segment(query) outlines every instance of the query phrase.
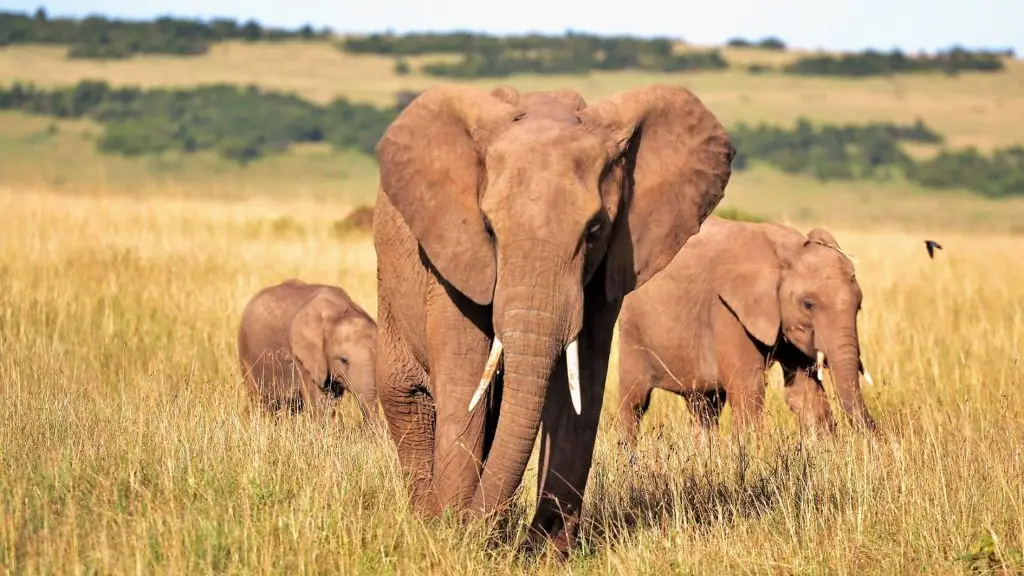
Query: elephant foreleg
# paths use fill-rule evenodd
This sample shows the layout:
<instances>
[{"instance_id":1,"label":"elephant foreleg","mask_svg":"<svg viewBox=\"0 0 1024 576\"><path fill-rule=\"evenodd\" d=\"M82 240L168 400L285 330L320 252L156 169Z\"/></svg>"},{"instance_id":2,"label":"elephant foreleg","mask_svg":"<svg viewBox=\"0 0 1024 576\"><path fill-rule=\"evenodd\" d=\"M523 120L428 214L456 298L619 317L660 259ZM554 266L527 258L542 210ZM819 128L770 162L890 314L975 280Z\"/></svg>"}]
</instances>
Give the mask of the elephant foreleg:
<instances>
[{"instance_id":1,"label":"elephant foreleg","mask_svg":"<svg viewBox=\"0 0 1024 576\"><path fill-rule=\"evenodd\" d=\"M580 373L582 412L578 416L573 410L569 397L567 372L564 357L557 365L549 385L543 413L538 479L537 509L531 524L528 544L532 549L542 541L550 541L557 552L564 555L572 548L581 516L583 499L591 466L603 401L613 327L621 301L604 305L602 293L586 295L586 301L599 301L604 307L584 312L584 328L579 337Z\"/></svg>"},{"instance_id":2,"label":"elephant foreleg","mask_svg":"<svg viewBox=\"0 0 1024 576\"><path fill-rule=\"evenodd\" d=\"M834 430L836 425L827 396L821 384L808 372L814 368L783 365L784 381L784 397L788 406L798 417L802 426L813 428L820 428L830 431Z\"/></svg>"},{"instance_id":3,"label":"elephant foreleg","mask_svg":"<svg viewBox=\"0 0 1024 576\"><path fill-rule=\"evenodd\" d=\"M452 300L441 296L434 300L435 306L428 311L427 327L429 360L431 368L431 385L436 397L437 422L434 452L434 479L440 508L450 506L459 511L465 509L473 499L483 466L485 431L489 403L486 398L469 411L470 401L480 382L491 346L491 337L479 327L489 325L486 309L479 308L460 295L452 295ZM496 387L492 385L489 390L492 394Z\"/></svg>"},{"instance_id":4,"label":"elephant foreleg","mask_svg":"<svg viewBox=\"0 0 1024 576\"><path fill-rule=\"evenodd\" d=\"M765 357L733 314L723 306L716 306L712 314L716 328L716 346L718 369L718 380L726 391L732 411L735 431L746 432L760 426L766 388L764 374L766 367Z\"/></svg>"},{"instance_id":5,"label":"elephant foreleg","mask_svg":"<svg viewBox=\"0 0 1024 576\"><path fill-rule=\"evenodd\" d=\"M765 383L762 365L750 366L746 365L736 366L726 374L726 387L732 412L735 431L742 433L759 428L762 423L762 416L765 394Z\"/></svg>"},{"instance_id":6,"label":"elephant foreleg","mask_svg":"<svg viewBox=\"0 0 1024 576\"><path fill-rule=\"evenodd\" d=\"M385 328L387 324L382 322L378 343L378 352L375 368L378 392L390 435L395 445L403 473L409 483L411 502L415 512L430 516L437 512L437 499L433 481L433 458L435 431L435 404L425 388L426 375L408 352L400 338L392 334Z\"/></svg>"},{"instance_id":7,"label":"elephant foreleg","mask_svg":"<svg viewBox=\"0 0 1024 576\"><path fill-rule=\"evenodd\" d=\"M621 352L619 360L619 385L620 397L619 418L623 436L623 440L627 446L634 446L642 419L649 408L652 390L651 379L640 351L620 348Z\"/></svg>"},{"instance_id":8,"label":"elephant foreleg","mask_svg":"<svg viewBox=\"0 0 1024 576\"><path fill-rule=\"evenodd\" d=\"M717 432L719 424L720 417L726 401L726 393L724 389L717 388L711 390L690 392L684 396L686 400L693 419L693 438L695 443L703 446L710 440L711 434Z\"/></svg>"},{"instance_id":9,"label":"elephant foreleg","mask_svg":"<svg viewBox=\"0 0 1024 576\"><path fill-rule=\"evenodd\" d=\"M329 416L329 412L333 405L332 399L324 392L319 384L314 382L307 377L303 376L299 388L299 396L301 399L301 410L308 412L313 419L324 421Z\"/></svg>"}]
</instances>

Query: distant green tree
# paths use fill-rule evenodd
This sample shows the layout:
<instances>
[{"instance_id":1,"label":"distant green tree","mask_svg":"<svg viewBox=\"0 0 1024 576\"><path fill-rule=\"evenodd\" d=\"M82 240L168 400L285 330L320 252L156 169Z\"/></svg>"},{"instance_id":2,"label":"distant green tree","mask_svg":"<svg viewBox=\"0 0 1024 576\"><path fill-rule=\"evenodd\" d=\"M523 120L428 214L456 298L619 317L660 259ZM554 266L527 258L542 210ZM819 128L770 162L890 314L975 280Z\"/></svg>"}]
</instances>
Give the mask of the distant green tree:
<instances>
[{"instance_id":1,"label":"distant green tree","mask_svg":"<svg viewBox=\"0 0 1024 576\"><path fill-rule=\"evenodd\" d=\"M571 33L560 36L532 34L499 38L491 35L458 32L447 34L411 34L400 36L389 33L347 38L340 47L350 53L387 55L395 57L425 54L454 54L462 56L457 62L433 62L422 66L421 72L429 76L453 78L498 78L521 74L586 74L593 70L610 71L633 69L658 71L715 70L727 68L728 64L717 51L673 55L673 41L667 38L640 39L626 36L600 36ZM404 67L399 68L397 60L395 69L397 74L405 74Z\"/></svg>"},{"instance_id":2,"label":"distant green tree","mask_svg":"<svg viewBox=\"0 0 1024 576\"><path fill-rule=\"evenodd\" d=\"M217 148L220 155L241 165L246 165L259 158L263 155L263 149L266 144L266 139L259 135L249 137L228 137L218 143Z\"/></svg>"},{"instance_id":3,"label":"distant green tree","mask_svg":"<svg viewBox=\"0 0 1024 576\"><path fill-rule=\"evenodd\" d=\"M131 122L115 122L107 125L97 142L98 149L104 152L115 152L122 155L131 157L159 153L176 148L176 130L174 126L168 123L163 119L141 119Z\"/></svg>"},{"instance_id":4,"label":"distant green tree","mask_svg":"<svg viewBox=\"0 0 1024 576\"><path fill-rule=\"evenodd\" d=\"M666 59L661 63L660 70L667 72L704 70L723 70L729 67L728 63L716 49L708 52L696 52L681 54Z\"/></svg>"},{"instance_id":5,"label":"distant green tree","mask_svg":"<svg viewBox=\"0 0 1024 576\"><path fill-rule=\"evenodd\" d=\"M0 108L64 118L89 117L105 125L105 131L96 144L102 152L130 155L152 154L174 149L186 152L214 150L232 161L246 164L268 154L279 153L293 143L327 141L340 148L353 148L372 154L377 141L397 114L400 101L394 107L381 109L339 98L326 106L319 106L292 95L261 91L257 88L217 85L184 90L124 88L113 89L104 82L84 81L72 87L49 91L19 84L0 90Z\"/></svg>"},{"instance_id":6,"label":"distant green tree","mask_svg":"<svg viewBox=\"0 0 1024 576\"><path fill-rule=\"evenodd\" d=\"M294 31L261 27L252 21L243 26L230 19L215 19L207 23L200 21L162 17L149 21L131 21L92 16L81 19L51 18L41 6L33 15L10 12L0 12L0 45L35 43L68 45L68 58L109 59L122 59L138 54L170 54L188 56L206 53L211 43L232 39L264 40L288 38L313 38L317 35L309 25Z\"/></svg>"},{"instance_id":7,"label":"distant green tree","mask_svg":"<svg viewBox=\"0 0 1024 576\"><path fill-rule=\"evenodd\" d=\"M868 50L860 53L850 54L802 57L782 69L787 73L801 75L846 76L882 76L912 73L939 72L952 75L964 71L987 72L996 72L1005 69L1001 53L978 51L971 52L955 46L950 50L933 55L910 58L897 49L887 53Z\"/></svg>"},{"instance_id":8,"label":"distant green tree","mask_svg":"<svg viewBox=\"0 0 1024 576\"><path fill-rule=\"evenodd\" d=\"M414 91L404 90L398 92L395 97L395 110L399 112L408 106L417 97L419 93Z\"/></svg>"},{"instance_id":9,"label":"distant green tree","mask_svg":"<svg viewBox=\"0 0 1024 576\"><path fill-rule=\"evenodd\" d=\"M249 20L243 25L241 30L243 39L250 41L258 41L263 35L263 31L260 25L253 20Z\"/></svg>"},{"instance_id":10,"label":"distant green tree","mask_svg":"<svg viewBox=\"0 0 1024 576\"><path fill-rule=\"evenodd\" d=\"M757 46L763 49L774 50L786 50L786 45L779 37L770 36L764 38L758 42Z\"/></svg>"},{"instance_id":11,"label":"distant green tree","mask_svg":"<svg viewBox=\"0 0 1024 576\"><path fill-rule=\"evenodd\" d=\"M755 42L742 38L738 37L733 38L727 41L727 45L731 47L737 47L746 48L755 47L768 50L786 50L786 45L782 40L773 36L763 38L759 41Z\"/></svg>"}]
</instances>

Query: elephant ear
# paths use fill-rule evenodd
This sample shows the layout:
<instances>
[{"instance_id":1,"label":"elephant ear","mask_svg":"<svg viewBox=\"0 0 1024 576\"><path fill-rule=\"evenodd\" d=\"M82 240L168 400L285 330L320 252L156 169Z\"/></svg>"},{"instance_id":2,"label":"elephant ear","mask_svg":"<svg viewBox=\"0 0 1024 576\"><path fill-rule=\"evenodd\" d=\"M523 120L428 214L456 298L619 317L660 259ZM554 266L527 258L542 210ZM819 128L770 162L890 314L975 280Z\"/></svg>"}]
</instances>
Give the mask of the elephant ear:
<instances>
[{"instance_id":1,"label":"elephant ear","mask_svg":"<svg viewBox=\"0 0 1024 576\"><path fill-rule=\"evenodd\" d=\"M441 277L476 303L485 305L491 302L496 276L495 250L479 207L479 183L481 179L481 151L489 133L488 127L504 119L511 121L516 109L494 94L474 88L459 86L439 86L423 92L406 107L384 133L376 148L382 192L399 213Z\"/></svg>"},{"instance_id":2,"label":"elephant ear","mask_svg":"<svg viewBox=\"0 0 1024 576\"><path fill-rule=\"evenodd\" d=\"M807 234L808 241L816 243L838 250L841 250L835 238L826 230L819 228L814 228Z\"/></svg>"},{"instance_id":3,"label":"elephant ear","mask_svg":"<svg viewBox=\"0 0 1024 576\"><path fill-rule=\"evenodd\" d=\"M315 384L321 386L328 380L328 360L326 352L326 344L327 328L332 319L339 311L332 309L332 303L319 293L305 303L294 316L289 327L289 340L293 357L300 363Z\"/></svg>"},{"instance_id":4,"label":"elephant ear","mask_svg":"<svg viewBox=\"0 0 1024 576\"><path fill-rule=\"evenodd\" d=\"M781 278L781 262L769 237L754 230L730 226L728 230L718 235L715 242L719 247L710 263L712 282L721 299L753 337L768 346L775 345L781 326L781 313L779 299L779 289Z\"/></svg>"},{"instance_id":5,"label":"elephant ear","mask_svg":"<svg viewBox=\"0 0 1024 576\"><path fill-rule=\"evenodd\" d=\"M615 177L623 177L623 205L627 209L626 216L616 216L606 260L606 294L609 300L614 300L639 287L667 265L722 199L731 174L731 164L735 149L721 124L696 96L685 88L662 85L654 85L624 92L590 106L578 113L582 121L607 131L612 140L613 150L620 152L621 172Z\"/></svg>"},{"instance_id":6,"label":"elephant ear","mask_svg":"<svg viewBox=\"0 0 1024 576\"><path fill-rule=\"evenodd\" d=\"M519 103L520 95L518 91L514 87L507 85L500 85L492 90L491 90L490 94L496 97L507 104L514 106Z\"/></svg>"}]
</instances>

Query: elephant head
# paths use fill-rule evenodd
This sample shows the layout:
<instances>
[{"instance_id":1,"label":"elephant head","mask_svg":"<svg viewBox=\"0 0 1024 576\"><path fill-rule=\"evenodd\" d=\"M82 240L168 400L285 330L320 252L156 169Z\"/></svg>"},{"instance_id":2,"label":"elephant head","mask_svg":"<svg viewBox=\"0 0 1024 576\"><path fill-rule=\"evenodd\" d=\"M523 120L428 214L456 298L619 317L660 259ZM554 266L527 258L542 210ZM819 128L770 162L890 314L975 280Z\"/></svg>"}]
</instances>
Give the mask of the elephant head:
<instances>
[{"instance_id":1,"label":"elephant head","mask_svg":"<svg viewBox=\"0 0 1024 576\"><path fill-rule=\"evenodd\" d=\"M875 425L860 395L859 374L862 370L856 317L861 309L862 295L852 263L829 232L818 228L810 231L806 237L791 229L764 234L752 227L746 227L722 244L723 252L716 261L714 282L721 298L754 338L767 346L775 346L780 335L809 359L815 359L816 377L821 381L821 367L826 363L830 367L842 407L855 423L874 430Z\"/></svg>"},{"instance_id":2,"label":"elephant head","mask_svg":"<svg viewBox=\"0 0 1024 576\"><path fill-rule=\"evenodd\" d=\"M584 286L598 281L600 289L586 292L612 304L662 270L720 201L730 177L734 149L721 125L696 97L686 89L659 85L624 92L589 107L580 96L567 90L521 94L506 86L490 92L463 86L442 86L426 91L413 101L387 130L377 146L382 190L417 240L428 263L443 284L481 306L490 306L494 336L491 356L476 395L464 399L470 410L488 385L500 358L504 365L504 385L497 428L473 502L473 510L486 513L508 499L521 480L539 428L546 389L558 362L565 362L574 411L600 410L600 406L580 406L578 339L584 327Z\"/></svg>"},{"instance_id":3,"label":"elephant head","mask_svg":"<svg viewBox=\"0 0 1024 576\"><path fill-rule=\"evenodd\" d=\"M347 389L356 392L364 419L374 420L376 415L374 366L375 362L376 332L375 322L363 310L334 293L326 290L317 293L296 313L290 325L289 338L293 355L306 373L306 377L329 397L340 398Z\"/></svg>"}]
</instances>

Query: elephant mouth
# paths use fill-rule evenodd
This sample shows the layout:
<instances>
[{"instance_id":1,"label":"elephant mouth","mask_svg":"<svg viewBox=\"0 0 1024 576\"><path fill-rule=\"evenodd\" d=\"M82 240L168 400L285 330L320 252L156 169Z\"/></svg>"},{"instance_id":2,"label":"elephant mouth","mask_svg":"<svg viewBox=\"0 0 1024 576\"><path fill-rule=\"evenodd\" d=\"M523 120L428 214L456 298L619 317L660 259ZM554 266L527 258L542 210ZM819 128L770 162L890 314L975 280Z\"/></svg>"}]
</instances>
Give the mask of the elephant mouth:
<instances>
[{"instance_id":1,"label":"elephant mouth","mask_svg":"<svg viewBox=\"0 0 1024 576\"><path fill-rule=\"evenodd\" d=\"M321 384L321 389L324 393L333 398L341 398L345 389L344 383L340 380L329 376L326 381Z\"/></svg>"},{"instance_id":2,"label":"elephant mouth","mask_svg":"<svg viewBox=\"0 0 1024 576\"><path fill-rule=\"evenodd\" d=\"M565 347L569 391L572 404L576 414L580 415L582 411L578 345L578 339L574 339ZM491 384L499 368L499 364L503 357L503 345L499 339L495 337L480 381L477 389L474 393L468 406L468 411L471 413Z\"/></svg>"},{"instance_id":3,"label":"elephant mouth","mask_svg":"<svg viewBox=\"0 0 1024 576\"><path fill-rule=\"evenodd\" d=\"M817 350L814 364L815 376L818 382L823 382L823 370L827 367L831 369L826 353L821 350ZM864 366L862 359L858 359L858 371L869 385L874 386L874 379Z\"/></svg>"}]
</instances>

